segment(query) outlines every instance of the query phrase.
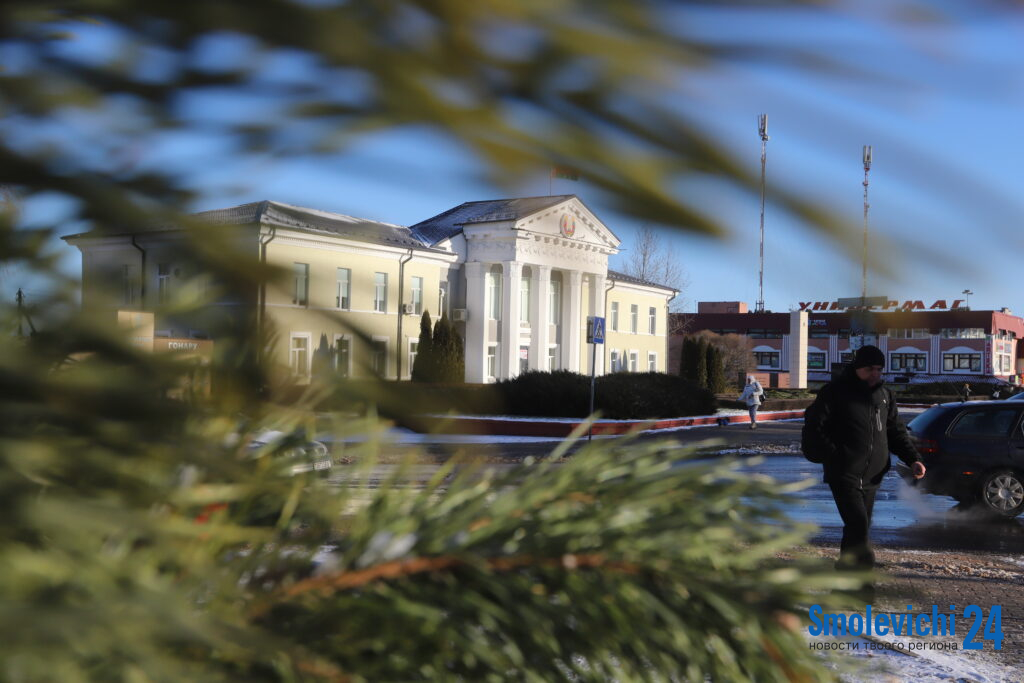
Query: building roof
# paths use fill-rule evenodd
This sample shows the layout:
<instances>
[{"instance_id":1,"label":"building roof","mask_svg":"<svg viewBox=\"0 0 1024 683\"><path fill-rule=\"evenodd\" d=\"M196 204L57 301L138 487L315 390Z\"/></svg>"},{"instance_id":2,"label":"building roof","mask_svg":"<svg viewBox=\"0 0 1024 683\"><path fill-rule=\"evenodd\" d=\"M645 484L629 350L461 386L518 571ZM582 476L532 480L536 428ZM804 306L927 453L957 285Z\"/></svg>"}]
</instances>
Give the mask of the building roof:
<instances>
[{"instance_id":1,"label":"building roof","mask_svg":"<svg viewBox=\"0 0 1024 683\"><path fill-rule=\"evenodd\" d=\"M409 227L412 236L430 246L442 240L450 238L461 232L464 226L469 224L499 221L517 220L572 199L576 195L554 195L548 196L490 200L467 202Z\"/></svg>"},{"instance_id":2,"label":"building roof","mask_svg":"<svg viewBox=\"0 0 1024 683\"><path fill-rule=\"evenodd\" d=\"M678 291L673 287L653 282L639 278L617 271L609 269L606 274L609 280L663 289L670 291Z\"/></svg>"},{"instance_id":3,"label":"building roof","mask_svg":"<svg viewBox=\"0 0 1024 683\"><path fill-rule=\"evenodd\" d=\"M265 200L232 207L196 213L195 217L212 223L241 225L258 223L307 232L336 236L359 241L388 246L422 249L428 248L423 242L413 237L408 227L314 209L300 207L273 201Z\"/></svg>"}]
</instances>

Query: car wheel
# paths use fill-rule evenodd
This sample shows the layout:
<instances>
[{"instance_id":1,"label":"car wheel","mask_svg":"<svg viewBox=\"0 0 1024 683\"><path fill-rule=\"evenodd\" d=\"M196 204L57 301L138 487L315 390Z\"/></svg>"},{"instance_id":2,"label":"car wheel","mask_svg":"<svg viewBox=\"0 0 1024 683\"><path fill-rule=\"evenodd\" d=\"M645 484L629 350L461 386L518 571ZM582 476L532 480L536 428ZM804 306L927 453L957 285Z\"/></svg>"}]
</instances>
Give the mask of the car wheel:
<instances>
[{"instance_id":1,"label":"car wheel","mask_svg":"<svg viewBox=\"0 0 1024 683\"><path fill-rule=\"evenodd\" d=\"M1005 517L1014 517L1024 511L1024 478L1019 473L1012 470L998 470L988 475L982 483L980 499L990 511Z\"/></svg>"}]
</instances>

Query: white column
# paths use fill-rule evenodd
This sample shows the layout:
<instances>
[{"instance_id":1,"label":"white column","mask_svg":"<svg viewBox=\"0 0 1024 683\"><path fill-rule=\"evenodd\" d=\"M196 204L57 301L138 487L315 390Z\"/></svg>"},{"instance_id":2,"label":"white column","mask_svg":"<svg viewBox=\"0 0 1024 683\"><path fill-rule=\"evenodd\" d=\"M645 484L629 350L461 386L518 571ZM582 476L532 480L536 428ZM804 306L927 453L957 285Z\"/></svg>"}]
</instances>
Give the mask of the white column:
<instances>
[{"instance_id":1,"label":"white column","mask_svg":"<svg viewBox=\"0 0 1024 683\"><path fill-rule=\"evenodd\" d=\"M465 382L470 383L484 383L486 379L486 353L487 291L486 276L490 265L479 262L467 262L465 266L467 315L465 349Z\"/></svg>"},{"instance_id":2,"label":"white column","mask_svg":"<svg viewBox=\"0 0 1024 683\"><path fill-rule=\"evenodd\" d=\"M534 370L550 371L548 364L549 329L551 278L551 268L547 266L539 266L533 265L531 269L532 276L531 281L531 349L530 368Z\"/></svg>"},{"instance_id":3,"label":"white column","mask_svg":"<svg viewBox=\"0 0 1024 683\"><path fill-rule=\"evenodd\" d=\"M605 314L605 285L606 277L602 274L591 274L590 291L589 316L603 317ZM604 345L602 344L596 348L595 365L595 374L600 375L604 374ZM585 363L589 368L589 357ZM587 353L593 353L589 349Z\"/></svg>"},{"instance_id":4,"label":"white column","mask_svg":"<svg viewBox=\"0 0 1024 683\"><path fill-rule=\"evenodd\" d=\"M788 337L788 369L790 373L790 388L807 388L807 380L808 316L807 311L791 311L790 316L790 331Z\"/></svg>"},{"instance_id":5,"label":"white column","mask_svg":"<svg viewBox=\"0 0 1024 683\"><path fill-rule=\"evenodd\" d=\"M582 314L582 273L578 271L564 271L563 276L568 275L568 284L563 311L563 330L564 348L562 354L563 366L566 370L581 372L580 356L581 340L581 326L585 324Z\"/></svg>"},{"instance_id":6,"label":"white column","mask_svg":"<svg viewBox=\"0 0 1024 683\"><path fill-rule=\"evenodd\" d=\"M520 290L520 282L523 264L515 261L506 261L502 263L503 273L501 335L501 379L507 379L517 376L519 369Z\"/></svg>"}]
</instances>

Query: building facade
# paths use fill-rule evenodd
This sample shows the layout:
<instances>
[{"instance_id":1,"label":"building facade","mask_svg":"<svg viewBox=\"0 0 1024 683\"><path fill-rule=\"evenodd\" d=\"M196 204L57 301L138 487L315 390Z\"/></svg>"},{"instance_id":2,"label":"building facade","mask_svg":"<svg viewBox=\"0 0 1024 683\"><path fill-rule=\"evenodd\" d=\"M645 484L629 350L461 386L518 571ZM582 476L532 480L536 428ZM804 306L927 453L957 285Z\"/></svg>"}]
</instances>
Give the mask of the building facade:
<instances>
[{"instance_id":1,"label":"building facade","mask_svg":"<svg viewBox=\"0 0 1024 683\"><path fill-rule=\"evenodd\" d=\"M886 355L886 378L895 382L978 381L1016 381L1024 369L1024 320L1005 309L998 311L975 311L960 307L943 310L916 309L907 306L900 310L872 310L866 315L820 306L804 306L800 312L807 316L807 336L803 353L795 354L791 330L792 313L732 313L704 312L680 314L674 325L688 333L706 330L721 334L739 334L751 338L757 371L768 373L789 373L795 367L800 354L806 362L808 381L819 382L830 379L833 364L848 362L861 340L860 328L864 328L863 343L877 345Z\"/></svg>"},{"instance_id":2,"label":"building facade","mask_svg":"<svg viewBox=\"0 0 1024 683\"><path fill-rule=\"evenodd\" d=\"M617 253L620 240L574 195L468 202L410 227L400 226L268 201L196 214L195 218L217 233L218 247L236 257L241 267L262 265L279 274L259 290L225 298L197 264L188 261L186 229L163 226L114 235L87 233L63 238L82 252L82 310L104 317L120 310L154 311L156 337L215 339L226 330L254 323L272 331L277 341L272 350L274 364L301 381L309 378L318 352L328 357L335 372L345 376L408 379L416 356L422 312L448 316L464 340L467 382L483 383L513 377L526 370L616 371L667 371L668 306L676 291L608 270L608 256ZM585 337L587 316L608 317L606 342L595 356ZM207 303L186 318L175 314L172 303L190 299Z\"/></svg>"}]
</instances>

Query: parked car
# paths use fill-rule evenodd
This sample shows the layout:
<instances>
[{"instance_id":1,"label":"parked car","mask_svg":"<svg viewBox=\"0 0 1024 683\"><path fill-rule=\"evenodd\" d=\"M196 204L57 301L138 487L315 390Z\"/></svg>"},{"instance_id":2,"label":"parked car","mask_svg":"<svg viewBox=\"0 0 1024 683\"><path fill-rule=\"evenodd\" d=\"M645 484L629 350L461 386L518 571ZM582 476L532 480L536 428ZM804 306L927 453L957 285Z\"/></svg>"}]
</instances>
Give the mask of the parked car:
<instances>
[{"instance_id":1,"label":"parked car","mask_svg":"<svg viewBox=\"0 0 1024 683\"><path fill-rule=\"evenodd\" d=\"M1020 392L1008 397L1004 400L1011 401L1024 401L1024 392Z\"/></svg>"},{"instance_id":2,"label":"parked car","mask_svg":"<svg viewBox=\"0 0 1024 683\"><path fill-rule=\"evenodd\" d=\"M979 504L989 511L1003 517L1015 517L1024 511L1024 400L1009 401L987 401L947 403L931 407L909 422L908 428L927 469L925 478L918 485L928 493L950 496L965 505Z\"/></svg>"},{"instance_id":3,"label":"parked car","mask_svg":"<svg viewBox=\"0 0 1024 683\"><path fill-rule=\"evenodd\" d=\"M325 444L319 441L311 441L307 439L299 432L288 433L274 430L270 430L261 433L249 443L249 450L255 455L269 448L274 453L287 458L293 462L290 470L293 475L313 471L325 473L333 467L333 461L329 450Z\"/></svg>"}]
</instances>

